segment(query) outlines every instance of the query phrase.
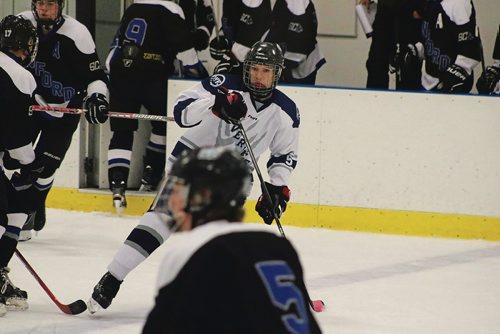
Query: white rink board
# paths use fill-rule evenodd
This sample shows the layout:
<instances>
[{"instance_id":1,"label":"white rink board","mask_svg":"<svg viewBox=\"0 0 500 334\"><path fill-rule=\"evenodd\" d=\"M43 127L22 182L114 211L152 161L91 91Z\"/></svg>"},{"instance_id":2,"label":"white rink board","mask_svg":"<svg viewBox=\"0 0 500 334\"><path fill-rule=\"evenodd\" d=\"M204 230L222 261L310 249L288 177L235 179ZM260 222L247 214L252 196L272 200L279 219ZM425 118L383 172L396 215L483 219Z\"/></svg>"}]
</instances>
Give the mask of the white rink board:
<instances>
[{"instance_id":1,"label":"white rink board","mask_svg":"<svg viewBox=\"0 0 500 334\"><path fill-rule=\"evenodd\" d=\"M401 210L500 217L500 207L497 202L500 197L500 98L487 97L324 88L313 88L282 86L280 88L296 102L301 112L299 162L289 185L295 203ZM168 115L172 112L175 99L182 90L191 87L196 82L181 80L171 80L169 84L168 105ZM177 139L184 130L169 122L167 138L167 152L170 152ZM268 156L262 156L259 164L264 175ZM254 186L251 198L256 198L260 191L258 186Z\"/></svg>"}]
</instances>

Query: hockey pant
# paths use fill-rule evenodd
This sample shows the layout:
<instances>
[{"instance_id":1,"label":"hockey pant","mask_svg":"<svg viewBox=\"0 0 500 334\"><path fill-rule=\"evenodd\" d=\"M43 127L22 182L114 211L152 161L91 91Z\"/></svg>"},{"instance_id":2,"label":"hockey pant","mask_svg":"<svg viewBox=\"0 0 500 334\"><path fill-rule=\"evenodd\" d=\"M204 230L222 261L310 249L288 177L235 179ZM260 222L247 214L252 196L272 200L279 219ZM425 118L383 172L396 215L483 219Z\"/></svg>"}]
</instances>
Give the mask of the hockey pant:
<instances>
[{"instance_id":1,"label":"hockey pant","mask_svg":"<svg viewBox=\"0 0 500 334\"><path fill-rule=\"evenodd\" d=\"M157 80L149 81L136 78L128 80L121 78L117 79L111 76L111 96L110 101L111 109L123 112L134 113L139 113L141 106L144 106L150 114L157 115L166 115L166 105L167 87L166 80ZM108 152L108 177L111 187L111 181L118 183L122 181L127 184L131 161L134 137L134 133L138 128L138 120L111 118L110 123L112 134ZM166 146L166 126L165 122L151 121L152 128L150 137L146 147L144 161L144 166L150 165L159 179L164 169Z\"/></svg>"},{"instance_id":2,"label":"hockey pant","mask_svg":"<svg viewBox=\"0 0 500 334\"><path fill-rule=\"evenodd\" d=\"M35 113L36 121L36 127L33 136L34 140L39 136L35 149L36 158L41 160L44 166L44 169L40 176L35 182L33 187L31 187L26 191L31 193L26 195L37 203L35 207L40 208L45 207L45 201L53 183L55 172L60 166L70 146L73 135L77 128L80 120L79 115L64 114L61 118L53 117L45 113Z\"/></svg>"},{"instance_id":3,"label":"hockey pant","mask_svg":"<svg viewBox=\"0 0 500 334\"><path fill-rule=\"evenodd\" d=\"M16 249L21 229L28 217L26 199L21 192L17 192L11 185L9 180L1 170L0 175L0 268L6 267L13 255Z\"/></svg>"}]
</instances>

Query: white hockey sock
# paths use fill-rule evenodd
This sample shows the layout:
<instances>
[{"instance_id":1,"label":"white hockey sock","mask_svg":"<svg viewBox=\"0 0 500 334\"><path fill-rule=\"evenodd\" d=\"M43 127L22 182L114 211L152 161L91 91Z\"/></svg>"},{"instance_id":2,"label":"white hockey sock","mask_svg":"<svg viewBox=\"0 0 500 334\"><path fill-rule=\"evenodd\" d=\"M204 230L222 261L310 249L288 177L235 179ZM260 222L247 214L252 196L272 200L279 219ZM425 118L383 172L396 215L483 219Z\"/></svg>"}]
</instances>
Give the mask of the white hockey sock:
<instances>
[{"instance_id":1,"label":"white hockey sock","mask_svg":"<svg viewBox=\"0 0 500 334\"><path fill-rule=\"evenodd\" d=\"M119 249L115 255L112 261L108 266L108 271L120 281L124 280L127 275L148 257L151 253L146 250L148 245L143 245L128 238ZM158 242L159 246L170 236L170 232L167 227L165 222L163 222L155 212L147 212L141 219L139 224L134 228L149 233L151 237Z\"/></svg>"},{"instance_id":2,"label":"white hockey sock","mask_svg":"<svg viewBox=\"0 0 500 334\"><path fill-rule=\"evenodd\" d=\"M0 227L0 238L1 238L6 230L5 227L1 226Z\"/></svg>"}]
</instances>

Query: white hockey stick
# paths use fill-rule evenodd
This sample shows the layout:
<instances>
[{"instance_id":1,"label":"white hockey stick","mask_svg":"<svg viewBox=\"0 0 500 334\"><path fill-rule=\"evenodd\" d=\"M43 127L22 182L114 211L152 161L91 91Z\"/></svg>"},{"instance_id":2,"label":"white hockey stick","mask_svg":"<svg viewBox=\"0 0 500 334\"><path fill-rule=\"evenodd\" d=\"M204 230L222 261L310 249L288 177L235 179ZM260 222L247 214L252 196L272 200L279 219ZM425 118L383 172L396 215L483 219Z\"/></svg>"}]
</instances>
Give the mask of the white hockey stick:
<instances>
[{"instance_id":1,"label":"white hockey stick","mask_svg":"<svg viewBox=\"0 0 500 334\"><path fill-rule=\"evenodd\" d=\"M130 119L143 120L155 121L168 122L174 121L174 118L169 116L155 115L144 114L130 113L110 111L108 114L109 117ZM86 110L88 109L72 108L56 107L46 106L32 105L28 108L30 112L37 111L41 111L58 112L74 114L82 114L88 111Z\"/></svg>"}]
</instances>

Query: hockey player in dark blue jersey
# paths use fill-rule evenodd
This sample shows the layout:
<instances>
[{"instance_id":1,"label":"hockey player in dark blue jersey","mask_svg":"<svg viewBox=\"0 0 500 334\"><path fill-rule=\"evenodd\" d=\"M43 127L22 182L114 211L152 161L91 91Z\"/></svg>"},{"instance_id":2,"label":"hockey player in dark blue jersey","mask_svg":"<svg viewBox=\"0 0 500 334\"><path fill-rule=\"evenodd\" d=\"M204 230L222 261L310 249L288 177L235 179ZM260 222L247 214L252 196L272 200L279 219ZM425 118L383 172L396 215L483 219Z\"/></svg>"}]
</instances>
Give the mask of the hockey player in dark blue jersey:
<instances>
[{"instance_id":1,"label":"hockey player in dark blue jersey","mask_svg":"<svg viewBox=\"0 0 500 334\"><path fill-rule=\"evenodd\" d=\"M480 94L500 94L500 24L499 26L495 42L493 54L493 65L486 67L476 84L476 88Z\"/></svg>"},{"instance_id":2,"label":"hockey player in dark blue jersey","mask_svg":"<svg viewBox=\"0 0 500 334\"><path fill-rule=\"evenodd\" d=\"M84 115L88 122L93 124L106 122L109 109L108 98L107 77L100 64L95 48L95 44L87 28L75 19L62 13L64 5L64 0L31 0L32 11L27 11L20 14L31 21L36 28L39 41L39 50L34 62L30 65L29 69L37 81L37 88L35 96L37 103L44 105L79 108L83 107L89 111ZM66 114L55 112L38 112L34 115L35 125L32 140L38 139L35 149L37 157L43 164L45 168L35 183L34 200L38 201L38 208L35 217L35 231L41 230L45 224L45 201L53 183L56 171L60 166L71 143L72 138L81 118L77 115Z\"/></svg>"},{"instance_id":3,"label":"hockey player in dark blue jersey","mask_svg":"<svg viewBox=\"0 0 500 334\"><path fill-rule=\"evenodd\" d=\"M133 4L127 8L123 16L106 63L110 73L111 109L137 114L143 105L152 115L166 115L167 80L174 72L174 60L178 59L183 66L182 73L190 78L201 78L209 76L199 59L193 41L196 34L187 25L182 7L172 1L150 0L135 0ZM119 213L126 205L125 192L127 188L134 136L134 132L138 129L138 120L110 119L110 125L112 133L108 153L108 177L110 189L113 194L113 204ZM154 191L162 177L165 164L166 128L164 122L152 121L152 130L146 147L140 191ZM199 33L207 33L201 27Z\"/></svg>"},{"instance_id":4,"label":"hockey player in dark blue jersey","mask_svg":"<svg viewBox=\"0 0 500 334\"><path fill-rule=\"evenodd\" d=\"M473 70L479 63L481 58L480 51L480 40L476 33L476 18L474 6L472 0L414 0L418 15L422 18L421 41L415 44L415 46L408 50L407 57L417 57L424 60L424 65L421 82L424 89L442 92L468 93L473 85Z\"/></svg>"},{"instance_id":5,"label":"hockey player in dark blue jersey","mask_svg":"<svg viewBox=\"0 0 500 334\"><path fill-rule=\"evenodd\" d=\"M266 38L266 41L277 43L281 45L284 51L285 65L281 81L285 83L300 84L315 84L317 71L327 62L321 52L316 39L317 35L317 27L318 23L313 2L309 0L277 0L273 8L272 16L273 20L269 33Z\"/></svg>"},{"instance_id":6,"label":"hockey player in dark blue jersey","mask_svg":"<svg viewBox=\"0 0 500 334\"><path fill-rule=\"evenodd\" d=\"M8 276L9 270L7 266L15 251L21 229L28 216L30 210L21 190L31 187L44 168L35 157L35 153L31 141L31 134L32 118L29 113L29 107L32 103L36 83L31 73L24 68L34 60L37 51L38 43L35 29L30 21L18 16L9 15L0 22L0 112L2 120L0 124L0 316L4 315L7 309L24 309L28 308L27 299L27 293L14 285ZM9 181L4 173L4 160L7 154L10 158L10 164L15 163L20 169L20 173L16 172Z\"/></svg>"},{"instance_id":7,"label":"hockey player in dark blue jersey","mask_svg":"<svg viewBox=\"0 0 500 334\"><path fill-rule=\"evenodd\" d=\"M155 305L149 314L143 329L143 334L164 333L290 333L313 334L321 331L308 305L302 269L297 253L289 241L260 226L254 226L241 223L244 213L243 205L251 185L251 172L248 164L237 150L219 147L198 148L182 154L173 165L166 184L162 189L154 212L172 232L181 231L181 240L172 247L163 259L159 271Z\"/></svg>"}]
</instances>

